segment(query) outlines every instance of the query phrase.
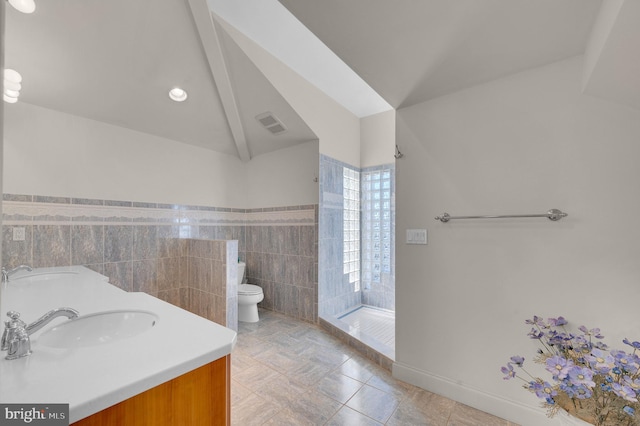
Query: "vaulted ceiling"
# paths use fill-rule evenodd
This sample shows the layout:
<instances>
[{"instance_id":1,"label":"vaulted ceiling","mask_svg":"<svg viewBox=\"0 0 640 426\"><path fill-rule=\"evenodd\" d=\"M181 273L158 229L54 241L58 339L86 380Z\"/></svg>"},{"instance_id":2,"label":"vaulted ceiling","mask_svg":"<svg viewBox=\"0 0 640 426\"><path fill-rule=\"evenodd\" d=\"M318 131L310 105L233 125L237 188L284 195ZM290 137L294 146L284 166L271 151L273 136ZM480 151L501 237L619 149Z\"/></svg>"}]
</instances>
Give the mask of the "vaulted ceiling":
<instances>
[{"instance_id":1,"label":"vaulted ceiling","mask_svg":"<svg viewBox=\"0 0 640 426\"><path fill-rule=\"evenodd\" d=\"M601 0L278 0L36 0L37 11L26 16L6 6L5 65L21 72L24 81L20 101L116 125L247 159L317 138L313 132L216 21L226 20L359 117L369 113L362 105L375 105L377 109L405 107L520 71L584 53L601 8ZM255 117L266 112L272 113L287 126L287 132L273 136ZM188 90L188 100L180 104L168 100L168 90L176 85ZM628 31L608 32L633 47L625 37ZM601 65L592 75L605 74ZM284 25L278 19L288 19L293 25ZM590 86L600 88L606 86L597 81ZM610 60L609 68L617 66L614 58ZM327 51L321 54L316 49L319 45Z\"/></svg>"}]
</instances>

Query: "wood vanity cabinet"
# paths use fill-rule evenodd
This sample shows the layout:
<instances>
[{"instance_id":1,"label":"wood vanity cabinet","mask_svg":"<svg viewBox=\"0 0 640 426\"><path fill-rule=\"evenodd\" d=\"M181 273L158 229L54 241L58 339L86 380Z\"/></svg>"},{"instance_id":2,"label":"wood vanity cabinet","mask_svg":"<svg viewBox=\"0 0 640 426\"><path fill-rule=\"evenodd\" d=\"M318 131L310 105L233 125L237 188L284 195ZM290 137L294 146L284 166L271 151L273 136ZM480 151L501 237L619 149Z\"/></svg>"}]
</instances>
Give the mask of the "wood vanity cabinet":
<instances>
[{"instance_id":1,"label":"wood vanity cabinet","mask_svg":"<svg viewBox=\"0 0 640 426\"><path fill-rule=\"evenodd\" d=\"M219 359L105 409L90 416L73 423L73 426L173 426L177 425L192 426L207 426L230 425L230 354Z\"/></svg>"}]
</instances>

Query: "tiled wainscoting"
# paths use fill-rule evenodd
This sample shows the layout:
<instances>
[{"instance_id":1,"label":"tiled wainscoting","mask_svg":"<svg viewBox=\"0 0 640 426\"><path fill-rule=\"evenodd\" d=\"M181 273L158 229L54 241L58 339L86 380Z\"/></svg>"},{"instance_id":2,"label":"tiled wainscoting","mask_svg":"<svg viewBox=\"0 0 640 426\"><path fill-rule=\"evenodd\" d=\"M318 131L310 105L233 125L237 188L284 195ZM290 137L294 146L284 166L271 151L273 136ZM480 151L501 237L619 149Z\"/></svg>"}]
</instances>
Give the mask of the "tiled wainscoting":
<instances>
[{"instance_id":1,"label":"tiled wainscoting","mask_svg":"<svg viewBox=\"0 0 640 426\"><path fill-rule=\"evenodd\" d=\"M234 326L237 321L236 277L238 259L247 260L247 275L250 281L265 286L265 307L311 322L317 322L317 205L297 206L251 210L102 200L3 194L3 265L10 267L25 263L36 267L84 265L109 277L111 283L127 291L142 291L228 326ZM13 238L14 228L25 228L25 239L19 242Z\"/></svg>"},{"instance_id":2,"label":"tiled wainscoting","mask_svg":"<svg viewBox=\"0 0 640 426\"><path fill-rule=\"evenodd\" d=\"M246 251L247 275L249 282L262 286L265 297L262 306L268 309L311 322L317 322L317 280L318 260L317 223L313 226L248 226L246 230ZM314 222L317 215L314 207Z\"/></svg>"}]
</instances>

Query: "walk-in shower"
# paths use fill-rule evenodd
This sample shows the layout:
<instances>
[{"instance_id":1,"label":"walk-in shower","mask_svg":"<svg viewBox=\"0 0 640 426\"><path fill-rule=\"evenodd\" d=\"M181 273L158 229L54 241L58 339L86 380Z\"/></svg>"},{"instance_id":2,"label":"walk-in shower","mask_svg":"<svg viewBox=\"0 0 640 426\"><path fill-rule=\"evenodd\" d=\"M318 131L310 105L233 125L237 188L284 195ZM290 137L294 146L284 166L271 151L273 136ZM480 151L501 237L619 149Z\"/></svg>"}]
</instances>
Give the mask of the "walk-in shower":
<instances>
[{"instance_id":1,"label":"walk-in shower","mask_svg":"<svg viewBox=\"0 0 640 426\"><path fill-rule=\"evenodd\" d=\"M393 361L395 350L395 269L394 265L395 203L395 169L393 164L359 169L322 155L320 161L319 253L318 278L318 311L322 324L359 341Z\"/></svg>"}]
</instances>

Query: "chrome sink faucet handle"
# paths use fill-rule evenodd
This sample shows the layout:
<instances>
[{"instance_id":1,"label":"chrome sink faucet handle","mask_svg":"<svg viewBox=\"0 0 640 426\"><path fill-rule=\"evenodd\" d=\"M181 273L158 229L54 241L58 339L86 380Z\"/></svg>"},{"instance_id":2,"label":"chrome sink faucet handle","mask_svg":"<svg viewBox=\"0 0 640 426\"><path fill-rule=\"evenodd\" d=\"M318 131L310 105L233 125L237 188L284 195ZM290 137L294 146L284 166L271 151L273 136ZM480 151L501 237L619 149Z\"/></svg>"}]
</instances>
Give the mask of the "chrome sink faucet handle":
<instances>
[{"instance_id":1,"label":"chrome sink faucet handle","mask_svg":"<svg viewBox=\"0 0 640 426\"><path fill-rule=\"evenodd\" d=\"M14 311L10 311L6 313L10 320L5 322L5 326L0 343L0 351L7 351L9 347L11 341L14 340L19 330L23 330L26 328L27 324L19 318L21 313Z\"/></svg>"},{"instance_id":2,"label":"chrome sink faucet handle","mask_svg":"<svg viewBox=\"0 0 640 426\"><path fill-rule=\"evenodd\" d=\"M31 267L27 265L20 265L10 270L8 270L4 267L3 266L1 270L2 278L2 282L5 283L9 281L9 276L20 270L26 270L30 272L33 271Z\"/></svg>"},{"instance_id":3,"label":"chrome sink faucet handle","mask_svg":"<svg viewBox=\"0 0 640 426\"><path fill-rule=\"evenodd\" d=\"M78 317L78 311L71 308L59 308L50 311L37 320L28 325L20 319L20 313L11 310L7 314L11 320L5 322L5 329L2 336L0 350L8 352L6 359L11 360L27 356L32 353L30 345L30 335L39 330L55 318L62 316L72 319Z\"/></svg>"}]
</instances>

